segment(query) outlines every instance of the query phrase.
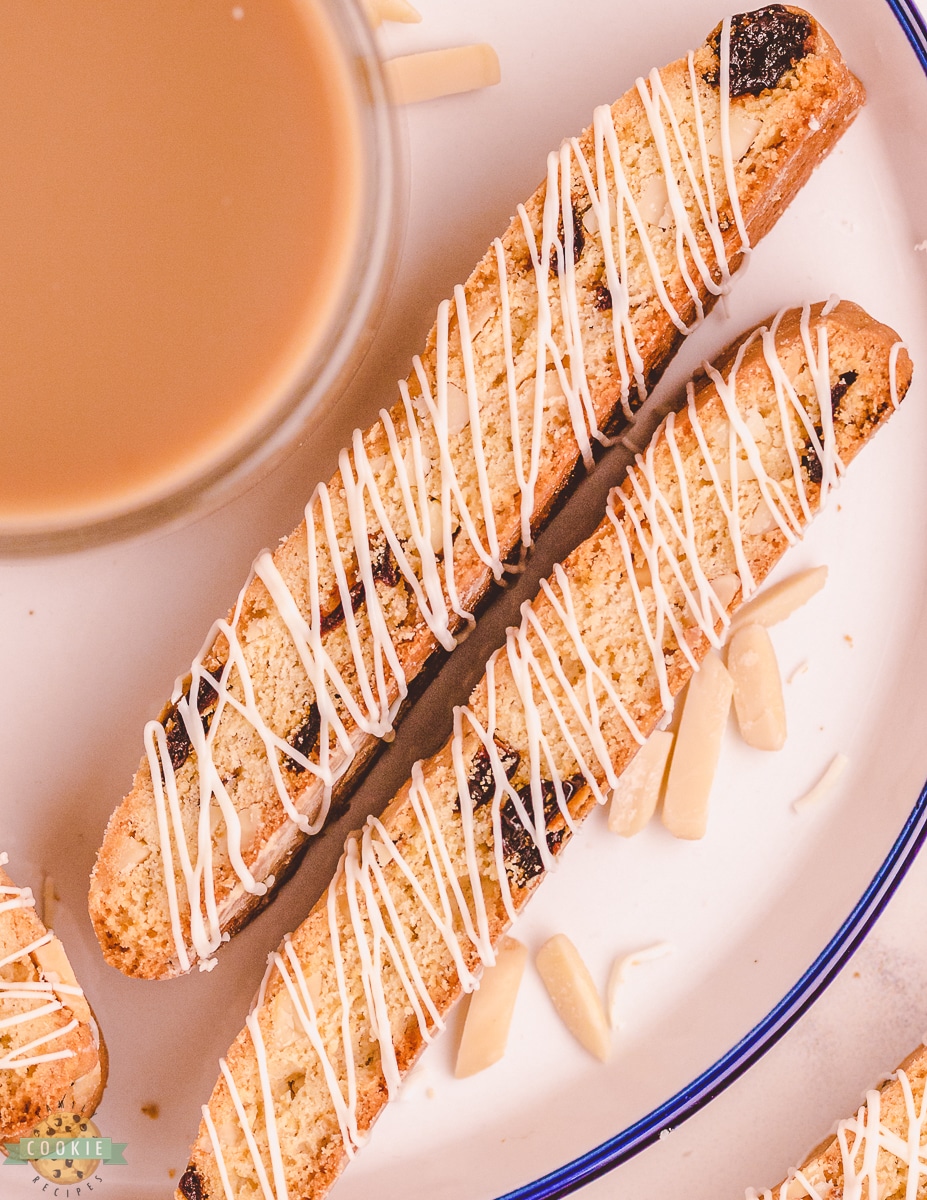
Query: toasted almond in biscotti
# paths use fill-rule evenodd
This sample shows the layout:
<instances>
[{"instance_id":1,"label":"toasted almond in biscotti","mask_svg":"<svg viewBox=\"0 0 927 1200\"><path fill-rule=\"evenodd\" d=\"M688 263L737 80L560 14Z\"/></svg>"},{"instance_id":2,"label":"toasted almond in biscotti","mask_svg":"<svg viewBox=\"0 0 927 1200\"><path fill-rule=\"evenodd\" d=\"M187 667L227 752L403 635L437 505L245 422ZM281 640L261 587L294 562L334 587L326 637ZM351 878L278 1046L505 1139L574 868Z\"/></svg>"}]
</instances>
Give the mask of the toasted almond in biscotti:
<instances>
[{"instance_id":1,"label":"toasted almond in biscotti","mask_svg":"<svg viewBox=\"0 0 927 1200\"><path fill-rule=\"evenodd\" d=\"M94 873L89 904L107 960L129 974L158 979L209 964L224 935L239 928L291 864L306 839L346 797L394 723L411 681L468 626L490 583L514 564L596 444L629 419L681 339L729 283L748 246L763 235L854 115L864 94L824 30L801 11L777 5L722 25L696 52L641 81L613 106L597 109L592 127L549 157L547 178L439 315L396 405L342 454L339 473L310 499L304 523L272 554L260 555L229 619L217 622L186 679L145 734L145 753L130 794L111 819ZM765 50L749 55L759 21Z\"/></svg>"},{"instance_id":2,"label":"toasted almond in biscotti","mask_svg":"<svg viewBox=\"0 0 927 1200\"><path fill-rule=\"evenodd\" d=\"M824 1141L775 1189L746 1189L746 1200L833 1200L853 1196L905 1200L924 1196L927 1180L927 1046L921 1045L905 1060L891 1078L869 1091L856 1114L838 1122L835 1133Z\"/></svg>"},{"instance_id":3,"label":"toasted almond in biscotti","mask_svg":"<svg viewBox=\"0 0 927 1200\"><path fill-rule=\"evenodd\" d=\"M17 888L3 869L8 857L0 854L0 1139L12 1140L31 1132L34 1126L58 1110L89 1118L100 1101L106 1081L106 1051L91 1009L77 981L60 941L39 921L30 888Z\"/></svg>"},{"instance_id":4,"label":"toasted almond in biscotti","mask_svg":"<svg viewBox=\"0 0 927 1200\"><path fill-rule=\"evenodd\" d=\"M461 993L474 988L506 929L594 804L603 800L712 645L718 646L733 609L750 596L824 503L852 458L907 392L912 366L896 335L850 303L789 311L752 334L693 386L682 414L669 417L611 499L602 525L552 575L494 657L467 707L454 712L454 734L438 755L415 765L411 779L383 813L350 838L329 892L272 958L253 1012L222 1064L179 1194L210 1200L256 1194L320 1200ZM741 585L724 606L711 583L733 572ZM762 503L774 517L772 527L753 533L751 519Z\"/></svg>"}]
</instances>

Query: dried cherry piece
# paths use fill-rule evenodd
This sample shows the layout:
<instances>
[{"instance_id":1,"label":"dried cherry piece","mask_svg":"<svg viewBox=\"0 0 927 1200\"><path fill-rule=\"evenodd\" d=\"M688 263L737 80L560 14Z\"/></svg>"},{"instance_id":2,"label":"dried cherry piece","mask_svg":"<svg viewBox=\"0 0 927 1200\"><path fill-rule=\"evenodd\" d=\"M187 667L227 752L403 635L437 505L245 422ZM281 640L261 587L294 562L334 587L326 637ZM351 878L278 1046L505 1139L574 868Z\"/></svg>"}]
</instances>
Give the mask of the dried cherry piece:
<instances>
[{"instance_id":1,"label":"dried cherry piece","mask_svg":"<svg viewBox=\"0 0 927 1200\"><path fill-rule=\"evenodd\" d=\"M311 704L309 711L309 715L303 724L297 729L290 742L293 749L308 758L319 742L321 722L319 709L316 704ZM306 769L303 764L289 757L284 764L287 770L293 773L302 773Z\"/></svg>"},{"instance_id":2,"label":"dried cherry piece","mask_svg":"<svg viewBox=\"0 0 927 1200\"><path fill-rule=\"evenodd\" d=\"M584 248L585 242L585 235L584 228L581 217L575 206L571 205L571 209L573 228L573 254L574 266L578 263Z\"/></svg>"},{"instance_id":3,"label":"dried cherry piece","mask_svg":"<svg viewBox=\"0 0 927 1200\"><path fill-rule=\"evenodd\" d=\"M168 752L172 767L175 772L180 770L189 757L192 747L184 724L177 710L177 706L173 705L162 722L165 731Z\"/></svg>"},{"instance_id":4,"label":"dried cherry piece","mask_svg":"<svg viewBox=\"0 0 927 1200\"><path fill-rule=\"evenodd\" d=\"M192 748L184 722L179 713L177 704L173 704L161 722L165 731L169 756L174 772L180 770L190 755ZM197 690L197 709L200 715L204 731L208 731L218 700L218 691L206 676L200 678ZM207 672L212 679L218 680L223 670L221 666Z\"/></svg>"},{"instance_id":5,"label":"dried cherry piece","mask_svg":"<svg viewBox=\"0 0 927 1200\"><path fill-rule=\"evenodd\" d=\"M385 537L380 541L370 543L372 572L374 580L394 589L401 582L401 573L397 562ZM323 637L345 620L343 606L340 602L330 612L322 615L320 623ZM362 581L357 581L349 591L352 611L356 612L365 599L364 587Z\"/></svg>"},{"instance_id":6,"label":"dried cherry piece","mask_svg":"<svg viewBox=\"0 0 927 1200\"><path fill-rule=\"evenodd\" d=\"M495 793L495 781L490 756L485 747L481 745L471 764L468 774L468 790L475 810L490 801ZM520 761L520 754L500 739L494 739L507 779L511 781ZM459 808L459 799L456 806Z\"/></svg>"},{"instance_id":7,"label":"dried cherry piece","mask_svg":"<svg viewBox=\"0 0 927 1200\"><path fill-rule=\"evenodd\" d=\"M608 311L613 308L611 292L607 286L600 284L593 289L593 307L598 311Z\"/></svg>"},{"instance_id":8,"label":"dried cherry piece","mask_svg":"<svg viewBox=\"0 0 927 1200\"><path fill-rule=\"evenodd\" d=\"M215 709L218 698L218 691L213 681L217 681L222 673L222 667L217 667L200 678L197 691L197 708L200 714L212 713Z\"/></svg>"},{"instance_id":9,"label":"dried cherry piece","mask_svg":"<svg viewBox=\"0 0 927 1200\"><path fill-rule=\"evenodd\" d=\"M730 59L730 96L758 95L763 91L777 86L786 72L809 53L811 48L812 24L807 14L792 11L782 4L771 4L751 12L734 15L731 22ZM720 55L720 29L711 38L709 43L716 54ZM712 85L718 85L720 75L718 68L705 78Z\"/></svg>"},{"instance_id":10,"label":"dried cherry piece","mask_svg":"<svg viewBox=\"0 0 927 1200\"><path fill-rule=\"evenodd\" d=\"M181 1177L178 1187L182 1195L188 1200L204 1200L204 1195L200 1178L195 1167L189 1166Z\"/></svg>"},{"instance_id":11,"label":"dried cherry piece","mask_svg":"<svg viewBox=\"0 0 927 1200\"><path fill-rule=\"evenodd\" d=\"M500 812L502 827L503 852L506 869L520 888L544 871L540 852L533 837L524 826L512 800L508 798ZM554 853L558 851L566 833L566 827L562 824L551 830L550 825L557 818L562 819L553 782L545 779L542 783L543 808L547 830L546 836L548 848ZM581 774L562 781L564 800L568 803L585 782ZM529 816L533 808L530 783L516 791Z\"/></svg>"},{"instance_id":12,"label":"dried cherry piece","mask_svg":"<svg viewBox=\"0 0 927 1200\"><path fill-rule=\"evenodd\" d=\"M849 387L855 382L858 377L858 373L854 370L850 370L841 374L838 378L837 382L831 387L831 405L833 414L836 415L839 410L841 400L846 393Z\"/></svg>"},{"instance_id":13,"label":"dried cherry piece","mask_svg":"<svg viewBox=\"0 0 927 1200\"><path fill-rule=\"evenodd\" d=\"M340 602L329 613L321 615L321 632L323 636L344 622L345 618L343 606ZM349 593L352 611L356 612L364 600L364 590L363 583L359 581L351 588Z\"/></svg>"},{"instance_id":14,"label":"dried cherry piece","mask_svg":"<svg viewBox=\"0 0 927 1200\"><path fill-rule=\"evenodd\" d=\"M375 580L387 587L394 588L398 586L401 580L401 574L398 563L387 540L383 537L375 543L371 542L372 560L372 572Z\"/></svg>"},{"instance_id":15,"label":"dried cherry piece","mask_svg":"<svg viewBox=\"0 0 927 1200\"><path fill-rule=\"evenodd\" d=\"M812 443L810 441L801 457L801 463L805 470L809 481L820 485L823 481L823 465ZM823 445L823 428L816 424L815 429L819 442Z\"/></svg>"},{"instance_id":16,"label":"dried cherry piece","mask_svg":"<svg viewBox=\"0 0 927 1200\"><path fill-rule=\"evenodd\" d=\"M321 635L324 636L343 622L344 618L343 606L339 602L334 609L327 613L321 615L320 626Z\"/></svg>"},{"instance_id":17,"label":"dried cherry piece","mask_svg":"<svg viewBox=\"0 0 927 1200\"><path fill-rule=\"evenodd\" d=\"M575 205L571 205L573 236L572 254L574 266L579 263L585 244L585 232L582 218ZM558 218L557 237L561 246L564 246L564 233L562 210ZM554 246L549 268L551 275L557 275L557 257Z\"/></svg>"}]
</instances>

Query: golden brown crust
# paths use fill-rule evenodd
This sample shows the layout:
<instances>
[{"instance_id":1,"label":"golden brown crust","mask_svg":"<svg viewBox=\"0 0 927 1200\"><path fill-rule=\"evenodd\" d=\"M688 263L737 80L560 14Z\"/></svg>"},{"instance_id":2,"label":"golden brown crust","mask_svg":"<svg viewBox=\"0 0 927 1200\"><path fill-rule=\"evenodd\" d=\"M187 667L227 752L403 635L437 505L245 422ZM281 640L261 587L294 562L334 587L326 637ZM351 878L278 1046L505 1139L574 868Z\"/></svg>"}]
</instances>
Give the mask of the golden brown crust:
<instances>
[{"instance_id":1,"label":"golden brown crust","mask_svg":"<svg viewBox=\"0 0 927 1200\"><path fill-rule=\"evenodd\" d=\"M788 314L776 326L777 355L811 422L820 420L817 393L804 348L803 325L827 327L830 395L838 453L846 466L891 412L892 359L898 336L846 301L824 317L821 306ZM308 1200L325 1196L347 1159L321 1062L295 1021L284 978L274 969L253 1019L263 1041L288 1187ZM646 735L663 713L655 658L647 642L614 519L610 516L563 564L580 637L598 668L605 671L638 729ZM340 1040L344 1007L333 981L343 955L357 1091L356 1119L361 1132L370 1128L386 1102L386 1075L380 1045L371 1032L344 866L328 893L288 941L314 999L319 1031L344 1092L348 1075ZM424 785L450 859L449 876L465 882L469 872L451 742L421 765L379 818L384 831L436 906L437 885L414 795ZM735 402L742 419L752 421L765 472L778 481L797 511L798 486L789 463L789 446L800 456L802 488L813 512L820 490L805 431L794 414L783 419L763 342L753 336L736 368ZM710 580L736 570L734 541L715 488L707 484L706 463L695 428L684 411L672 425L691 506L698 561ZM445 1015L463 987L452 954L414 890L388 857L377 856L399 923L414 939L416 960L437 1011ZM577 779L580 752L594 771L569 799L571 814L578 823L595 804L592 786L603 786L604 774L587 735L565 703L556 719L548 702L536 693L533 702L561 779ZM515 789L526 785L531 742L525 704L505 652L493 657L494 740L514 756L509 782ZM476 806L473 832L489 936L496 945L509 924L496 869L494 830L486 807ZM379 974L387 1001L397 1065L405 1073L426 1043L397 974L385 959ZM229 1050L227 1065L248 1112L264 1109L253 1125L258 1151L267 1160L268 1134L252 1031L246 1027ZM226 1167L244 1182L254 1177L226 1079L221 1078L208 1104ZM714 384L706 377L694 393L699 424L716 464L728 455L730 420ZM580 689L575 643L543 592L530 608L572 686ZM616 707L600 699L597 722L611 763L620 772L639 746ZM531 866L531 848L504 839L502 850L515 909L523 907L544 874ZM693 658L701 661L709 646L668 563L661 563L660 578ZM681 488L666 426L652 442L652 478L681 523ZM755 581L760 583L788 547L777 526L743 534L743 548ZM223 1196L210 1134L204 1123L192 1151L190 1169L204 1200ZM692 673L691 662L673 633L661 645L672 693L678 693ZM749 530L761 499L758 482L745 477L737 494L740 528ZM631 549L635 576L646 565L630 514L619 506L616 518ZM487 730L491 682L485 677L470 697L469 708ZM456 920L459 951L468 969L478 968L478 950ZM910 383L911 361L901 349L894 372L899 399ZM468 780L475 778L479 741L465 736L462 747ZM558 853L571 836L560 817L550 822ZM328 903L336 916L340 957L333 947ZM536 653L545 655L539 635L521 625ZM549 670L547 679L556 695L568 695ZM363 937L372 937L373 918L367 911ZM656 590L643 583L650 607ZM723 358L729 369L736 350ZM562 732L565 719L572 742Z\"/></svg>"}]
</instances>

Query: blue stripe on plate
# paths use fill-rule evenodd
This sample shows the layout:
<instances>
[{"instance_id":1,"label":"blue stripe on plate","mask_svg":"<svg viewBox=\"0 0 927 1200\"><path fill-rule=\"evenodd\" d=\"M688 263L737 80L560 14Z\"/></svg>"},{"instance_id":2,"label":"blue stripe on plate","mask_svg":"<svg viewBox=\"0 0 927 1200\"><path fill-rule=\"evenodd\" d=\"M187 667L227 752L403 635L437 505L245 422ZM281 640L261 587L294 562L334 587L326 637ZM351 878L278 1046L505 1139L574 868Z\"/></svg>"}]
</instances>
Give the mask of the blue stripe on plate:
<instances>
[{"instance_id":1,"label":"blue stripe on plate","mask_svg":"<svg viewBox=\"0 0 927 1200\"><path fill-rule=\"evenodd\" d=\"M829 985L865 937L902 880L927 837L927 783L895 843L863 895L833 939L782 1000L745 1037L684 1089L619 1134L556 1170L499 1198L503 1200L555 1200L571 1193L628 1160L693 1115L740 1076L778 1041ZM908 39L923 69L927 72L927 22L915 4L905 0L886 0Z\"/></svg>"},{"instance_id":2,"label":"blue stripe on plate","mask_svg":"<svg viewBox=\"0 0 927 1200\"><path fill-rule=\"evenodd\" d=\"M916 4L903 0L886 0L898 20L923 68L927 73L927 22L919 10Z\"/></svg>"}]
</instances>

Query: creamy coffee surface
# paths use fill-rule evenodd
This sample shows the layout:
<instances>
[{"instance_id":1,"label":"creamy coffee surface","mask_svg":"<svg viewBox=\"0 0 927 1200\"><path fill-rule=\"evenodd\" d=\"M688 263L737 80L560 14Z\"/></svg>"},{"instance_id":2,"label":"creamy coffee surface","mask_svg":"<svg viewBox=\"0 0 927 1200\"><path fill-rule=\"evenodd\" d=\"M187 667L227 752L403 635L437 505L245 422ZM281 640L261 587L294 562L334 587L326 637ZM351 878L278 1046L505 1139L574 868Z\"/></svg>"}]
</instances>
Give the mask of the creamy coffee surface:
<instances>
[{"instance_id":1,"label":"creamy coffee surface","mask_svg":"<svg viewBox=\"0 0 927 1200\"><path fill-rule=\"evenodd\" d=\"M359 220L360 132L348 74L325 16L307 0L0 0L0 527L108 514L154 497L220 459L260 425L323 331L346 281Z\"/></svg>"}]
</instances>

